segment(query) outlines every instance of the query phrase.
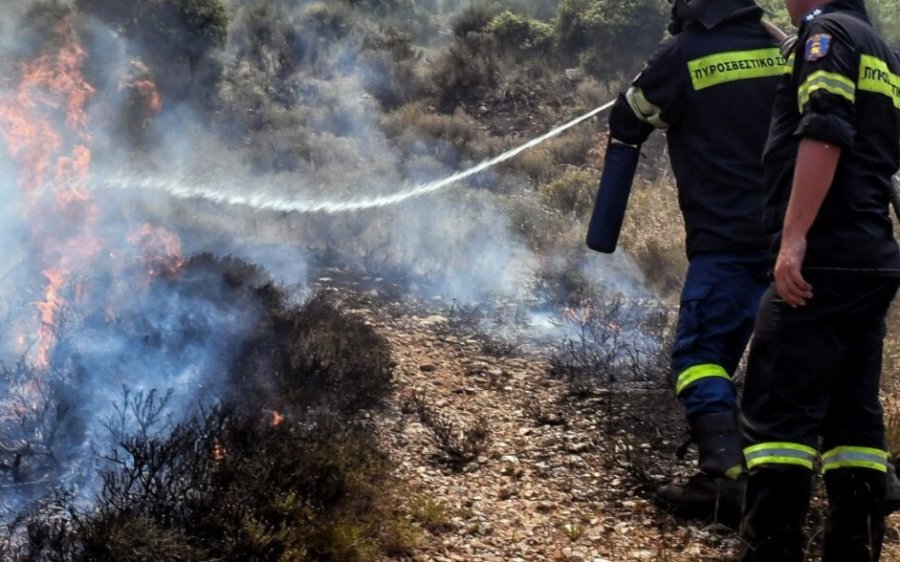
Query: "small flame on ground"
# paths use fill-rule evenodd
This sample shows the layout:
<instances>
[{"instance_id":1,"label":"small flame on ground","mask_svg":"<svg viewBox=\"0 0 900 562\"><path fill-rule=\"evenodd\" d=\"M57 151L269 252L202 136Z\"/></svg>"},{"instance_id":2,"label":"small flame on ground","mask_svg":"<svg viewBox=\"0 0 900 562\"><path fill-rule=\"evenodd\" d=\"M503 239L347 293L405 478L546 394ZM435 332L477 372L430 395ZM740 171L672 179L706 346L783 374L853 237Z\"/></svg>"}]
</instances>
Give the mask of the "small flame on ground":
<instances>
[{"instance_id":1,"label":"small flame on ground","mask_svg":"<svg viewBox=\"0 0 900 562\"><path fill-rule=\"evenodd\" d=\"M285 416L277 411L271 411L271 427L278 427L284 422Z\"/></svg>"},{"instance_id":2,"label":"small flame on ground","mask_svg":"<svg viewBox=\"0 0 900 562\"><path fill-rule=\"evenodd\" d=\"M218 440L214 440L212 450L212 457L215 462L220 462L224 460L227 452L225 448L220 444Z\"/></svg>"}]
</instances>

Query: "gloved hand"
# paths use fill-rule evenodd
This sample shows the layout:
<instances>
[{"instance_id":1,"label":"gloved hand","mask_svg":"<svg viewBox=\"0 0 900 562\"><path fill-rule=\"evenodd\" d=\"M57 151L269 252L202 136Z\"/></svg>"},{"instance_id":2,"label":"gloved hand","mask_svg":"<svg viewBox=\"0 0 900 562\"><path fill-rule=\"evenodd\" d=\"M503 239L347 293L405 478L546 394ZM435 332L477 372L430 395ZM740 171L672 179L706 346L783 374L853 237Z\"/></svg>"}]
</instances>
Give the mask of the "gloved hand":
<instances>
[{"instance_id":1,"label":"gloved hand","mask_svg":"<svg viewBox=\"0 0 900 562\"><path fill-rule=\"evenodd\" d=\"M798 35L792 35L787 37L780 43L779 47L783 58L788 59L792 53L793 53L798 39Z\"/></svg>"}]
</instances>

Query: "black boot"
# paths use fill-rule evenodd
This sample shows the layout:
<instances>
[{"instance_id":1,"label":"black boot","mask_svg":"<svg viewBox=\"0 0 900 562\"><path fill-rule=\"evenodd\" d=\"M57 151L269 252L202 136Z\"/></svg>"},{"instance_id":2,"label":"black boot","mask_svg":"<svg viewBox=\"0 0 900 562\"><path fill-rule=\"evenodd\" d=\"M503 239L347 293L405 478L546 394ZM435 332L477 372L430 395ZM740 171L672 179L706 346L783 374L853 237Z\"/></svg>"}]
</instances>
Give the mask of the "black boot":
<instances>
[{"instance_id":1,"label":"black boot","mask_svg":"<svg viewBox=\"0 0 900 562\"><path fill-rule=\"evenodd\" d=\"M888 471L887 494L886 509L886 516L896 511L900 510L900 479L897 474L896 468L893 464L888 464Z\"/></svg>"},{"instance_id":2,"label":"black boot","mask_svg":"<svg viewBox=\"0 0 900 562\"><path fill-rule=\"evenodd\" d=\"M823 562L875 562L879 560L885 527L885 501L888 483L883 472L865 468L841 468L826 472L825 479L829 501L829 509L825 532Z\"/></svg>"},{"instance_id":3,"label":"black boot","mask_svg":"<svg viewBox=\"0 0 900 562\"><path fill-rule=\"evenodd\" d=\"M741 474L743 457L735 412L701 415L691 421L692 439L698 444L700 472L681 484L667 484L657 489L657 500L667 509L682 516L708 518L732 526L738 525L744 493L744 479Z\"/></svg>"},{"instance_id":4,"label":"black boot","mask_svg":"<svg viewBox=\"0 0 900 562\"><path fill-rule=\"evenodd\" d=\"M803 526L811 495L812 483L812 471L804 467L789 465L767 465L752 470L748 479L741 533L744 542L740 562L802 562L804 558Z\"/></svg>"}]
</instances>

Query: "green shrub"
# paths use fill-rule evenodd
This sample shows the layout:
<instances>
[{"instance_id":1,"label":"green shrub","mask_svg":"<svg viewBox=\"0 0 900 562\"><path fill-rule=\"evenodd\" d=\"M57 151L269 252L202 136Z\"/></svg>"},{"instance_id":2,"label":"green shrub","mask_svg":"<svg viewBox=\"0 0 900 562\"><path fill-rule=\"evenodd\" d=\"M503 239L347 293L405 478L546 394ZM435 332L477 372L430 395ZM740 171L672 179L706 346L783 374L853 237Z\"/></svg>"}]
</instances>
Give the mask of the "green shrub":
<instances>
[{"instance_id":1,"label":"green shrub","mask_svg":"<svg viewBox=\"0 0 900 562\"><path fill-rule=\"evenodd\" d=\"M497 40L498 45L503 49L514 53L531 55L547 53L553 46L553 27L549 24L522 16L507 10L492 19L484 30L493 35Z\"/></svg>"},{"instance_id":2,"label":"green shrub","mask_svg":"<svg viewBox=\"0 0 900 562\"><path fill-rule=\"evenodd\" d=\"M591 211L596 193L596 187L599 176L595 171L576 168L571 168L558 179L540 188L540 195L543 202L548 206L565 214L572 214L580 218L586 218Z\"/></svg>"},{"instance_id":3,"label":"green shrub","mask_svg":"<svg viewBox=\"0 0 900 562\"><path fill-rule=\"evenodd\" d=\"M578 60L587 71L594 75L607 80L624 71L630 72L651 53L663 36L666 15L664 10L665 4L654 0L561 0L556 21L557 39L561 54L571 60Z\"/></svg>"}]
</instances>

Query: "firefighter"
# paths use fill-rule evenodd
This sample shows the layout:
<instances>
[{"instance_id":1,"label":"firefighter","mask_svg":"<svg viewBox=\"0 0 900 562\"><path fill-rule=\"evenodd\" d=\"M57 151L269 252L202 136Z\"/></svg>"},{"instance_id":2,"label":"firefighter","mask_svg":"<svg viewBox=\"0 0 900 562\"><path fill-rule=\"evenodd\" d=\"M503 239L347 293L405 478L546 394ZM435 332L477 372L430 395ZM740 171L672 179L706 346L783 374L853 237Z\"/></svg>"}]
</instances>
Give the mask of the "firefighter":
<instances>
[{"instance_id":1,"label":"firefighter","mask_svg":"<svg viewBox=\"0 0 900 562\"><path fill-rule=\"evenodd\" d=\"M728 508L734 521L739 517L742 497L742 451L737 419L737 397L732 379L751 334L759 299L766 287L770 260L761 221L764 199L764 185L761 159L777 85L787 68L772 32L762 23L763 10L752 0L675 0L669 38L664 41L625 94L620 95L610 114L610 140L594 217L589 228L588 245L601 251L613 251L622 216L609 220L610 198L619 200L622 215L637 162L639 147L654 129L664 129L686 229L686 251L690 263L681 295L677 331L671 359L675 391L685 410L693 441L698 445L700 471L684 483L661 486L657 496L666 506L687 515L707 515Z\"/></svg>"},{"instance_id":2,"label":"firefighter","mask_svg":"<svg viewBox=\"0 0 900 562\"><path fill-rule=\"evenodd\" d=\"M774 282L762 299L750 354L741 421L749 477L743 523L743 562L798 562L805 559L802 528L810 498L814 466L822 466L830 506L824 533L825 562L877 561L880 555L890 467L878 394L886 313L900 283L900 256L889 214L891 179L900 163L900 62L870 25L863 0L786 0L787 8L800 33L792 53L792 71L778 91L764 162L769 189L764 220L773 237L776 256Z\"/></svg>"}]
</instances>

